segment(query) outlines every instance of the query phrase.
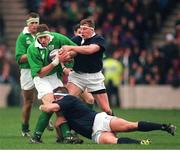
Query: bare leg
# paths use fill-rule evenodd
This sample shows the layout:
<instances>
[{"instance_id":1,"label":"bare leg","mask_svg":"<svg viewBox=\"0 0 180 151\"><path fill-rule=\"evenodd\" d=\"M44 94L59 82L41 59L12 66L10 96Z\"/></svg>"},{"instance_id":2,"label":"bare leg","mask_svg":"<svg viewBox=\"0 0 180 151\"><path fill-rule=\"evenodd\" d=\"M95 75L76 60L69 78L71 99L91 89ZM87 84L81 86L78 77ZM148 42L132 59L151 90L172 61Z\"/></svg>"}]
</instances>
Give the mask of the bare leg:
<instances>
[{"instance_id":1,"label":"bare leg","mask_svg":"<svg viewBox=\"0 0 180 151\"><path fill-rule=\"evenodd\" d=\"M46 94L46 95L42 97L42 100L43 104L47 104L51 103L55 100L54 95L53 93L50 93Z\"/></svg>"},{"instance_id":2,"label":"bare leg","mask_svg":"<svg viewBox=\"0 0 180 151\"><path fill-rule=\"evenodd\" d=\"M88 92L86 88L85 91L80 95L83 100L87 103L92 104L94 104L94 98L91 93Z\"/></svg>"},{"instance_id":3,"label":"bare leg","mask_svg":"<svg viewBox=\"0 0 180 151\"><path fill-rule=\"evenodd\" d=\"M34 92L35 89L31 89L33 90L23 90L23 100L22 115L22 120L23 124L29 124L29 121L31 112L31 108L33 103L35 99L35 93L34 95L35 90Z\"/></svg>"},{"instance_id":4,"label":"bare leg","mask_svg":"<svg viewBox=\"0 0 180 151\"><path fill-rule=\"evenodd\" d=\"M116 136L111 132L104 132L100 135L99 140L99 144L117 144L118 137L117 139Z\"/></svg>"},{"instance_id":5,"label":"bare leg","mask_svg":"<svg viewBox=\"0 0 180 151\"><path fill-rule=\"evenodd\" d=\"M62 136L59 126L63 123L66 122L65 118L61 115L57 113L59 112L56 112L57 118L56 117L55 127L58 139L59 138L63 137Z\"/></svg>"},{"instance_id":6,"label":"bare leg","mask_svg":"<svg viewBox=\"0 0 180 151\"><path fill-rule=\"evenodd\" d=\"M93 94L94 97L98 104L102 110L103 111L110 115L112 115L112 111L110 107L108 98L107 93L103 93L99 94Z\"/></svg>"},{"instance_id":7,"label":"bare leg","mask_svg":"<svg viewBox=\"0 0 180 151\"><path fill-rule=\"evenodd\" d=\"M70 82L67 83L67 88L69 92L70 95L79 96L82 92L82 91L79 87L74 84Z\"/></svg>"},{"instance_id":8,"label":"bare leg","mask_svg":"<svg viewBox=\"0 0 180 151\"><path fill-rule=\"evenodd\" d=\"M111 130L115 132L123 132L136 131L138 128L138 122L130 122L121 118L116 118L116 117L112 119L110 123Z\"/></svg>"}]
</instances>

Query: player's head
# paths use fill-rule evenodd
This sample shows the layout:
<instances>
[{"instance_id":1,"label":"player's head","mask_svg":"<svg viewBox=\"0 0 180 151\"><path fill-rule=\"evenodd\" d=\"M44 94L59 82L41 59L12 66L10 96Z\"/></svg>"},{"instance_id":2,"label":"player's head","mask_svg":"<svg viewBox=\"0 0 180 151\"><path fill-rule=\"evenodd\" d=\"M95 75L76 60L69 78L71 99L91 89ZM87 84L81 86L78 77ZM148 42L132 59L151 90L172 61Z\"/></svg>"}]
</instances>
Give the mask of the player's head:
<instances>
[{"instance_id":1,"label":"player's head","mask_svg":"<svg viewBox=\"0 0 180 151\"><path fill-rule=\"evenodd\" d=\"M81 36L80 24L76 24L73 28L74 34L76 36Z\"/></svg>"},{"instance_id":2,"label":"player's head","mask_svg":"<svg viewBox=\"0 0 180 151\"><path fill-rule=\"evenodd\" d=\"M33 34L35 34L37 30L37 26L39 25L39 14L32 12L28 14L28 17L26 21L28 28L29 32Z\"/></svg>"},{"instance_id":3,"label":"player's head","mask_svg":"<svg viewBox=\"0 0 180 151\"><path fill-rule=\"evenodd\" d=\"M68 89L65 87L59 87L53 90L54 94L54 96L55 100L59 100L59 99L63 98L64 95L68 94Z\"/></svg>"},{"instance_id":4,"label":"player's head","mask_svg":"<svg viewBox=\"0 0 180 151\"><path fill-rule=\"evenodd\" d=\"M95 24L95 23L93 19L92 18L89 18L81 20L80 25L81 34L84 39L90 38L94 33L95 31L94 32Z\"/></svg>"},{"instance_id":5,"label":"player's head","mask_svg":"<svg viewBox=\"0 0 180 151\"><path fill-rule=\"evenodd\" d=\"M36 37L39 43L44 47L45 47L49 44L50 38L50 34L48 26L45 24L40 24L39 26L38 24L37 30Z\"/></svg>"}]
</instances>

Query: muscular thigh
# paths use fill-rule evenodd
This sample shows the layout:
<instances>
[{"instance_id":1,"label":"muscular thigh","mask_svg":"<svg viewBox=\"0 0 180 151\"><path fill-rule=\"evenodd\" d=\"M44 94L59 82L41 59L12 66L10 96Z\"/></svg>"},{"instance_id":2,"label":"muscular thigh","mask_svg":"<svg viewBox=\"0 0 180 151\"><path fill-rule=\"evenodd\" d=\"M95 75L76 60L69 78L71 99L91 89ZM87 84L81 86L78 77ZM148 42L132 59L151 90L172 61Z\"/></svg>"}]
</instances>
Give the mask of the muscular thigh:
<instances>
[{"instance_id":1,"label":"muscular thigh","mask_svg":"<svg viewBox=\"0 0 180 151\"><path fill-rule=\"evenodd\" d=\"M87 102L88 103L89 103L93 104L94 102L94 98L91 93L88 92L86 88L85 91L81 94L81 98Z\"/></svg>"},{"instance_id":2,"label":"muscular thigh","mask_svg":"<svg viewBox=\"0 0 180 151\"><path fill-rule=\"evenodd\" d=\"M68 82L66 87L67 87L69 94L76 96L79 96L82 92L82 91L78 86L71 82Z\"/></svg>"},{"instance_id":3,"label":"muscular thigh","mask_svg":"<svg viewBox=\"0 0 180 151\"><path fill-rule=\"evenodd\" d=\"M53 93L49 93L47 94L42 97L42 100L43 104L47 104L52 103L55 99Z\"/></svg>"}]
</instances>

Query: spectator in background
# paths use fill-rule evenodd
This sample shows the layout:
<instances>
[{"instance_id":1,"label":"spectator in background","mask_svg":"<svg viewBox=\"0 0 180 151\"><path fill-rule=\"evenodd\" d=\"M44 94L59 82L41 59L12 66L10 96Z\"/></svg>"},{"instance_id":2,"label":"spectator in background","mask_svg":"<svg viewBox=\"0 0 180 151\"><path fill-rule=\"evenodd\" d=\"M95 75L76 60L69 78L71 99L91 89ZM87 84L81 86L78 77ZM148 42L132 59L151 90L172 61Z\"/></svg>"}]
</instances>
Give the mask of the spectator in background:
<instances>
[{"instance_id":1,"label":"spectator in background","mask_svg":"<svg viewBox=\"0 0 180 151\"><path fill-rule=\"evenodd\" d=\"M0 13L0 42L2 42L4 38L4 22L1 12Z\"/></svg>"},{"instance_id":2,"label":"spectator in background","mask_svg":"<svg viewBox=\"0 0 180 151\"><path fill-rule=\"evenodd\" d=\"M173 60L176 59L179 55L179 50L178 46L175 41L174 36L170 33L168 33L165 38L166 42L166 44L160 48L160 52L164 60L165 69L165 73L169 72L168 71L171 67L173 63Z\"/></svg>"},{"instance_id":3,"label":"spectator in background","mask_svg":"<svg viewBox=\"0 0 180 151\"><path fill-rule=\"evenodd\" d=\"M20 88L18 84L17 73L17 67L14 61L12 61L12 57L8 51L8 50L5 44L0 44L0 83L6 84L10 84L11 88L11 90L8 96L8 105L12 106L15 105L19 105L21 99L20 96ZM14 72L15 70L15 74Z\"/></svg>"},{"instance_id":4,"label":"spectator in background","mask_svg":"<svg viewBox=\"0 0 180 151\"><path fill-rule=\"evenodd\" d=\"M10 61L8 57L8 52L5 45L4 44L0 44L0 83L9 83L11 84L15 83L15 79L12 77L10 73L11 67Z\"/></svg>"},{"instance_id":5,"label":"spectator in background","mask_svg":"<svg viewBox=\"0 0 180 151\"><path fill-rule=\"evenodd\" d=\"M29 12L37 12L38 10L38 8L40 4L41 0L26 0L26 7L28 8Z\"/></svg>"},{"instance_id":6,"label":"spectator in background","mask_svg":"<svg viewBox=\"0 0 180 151\"><path fill-rule=\"evenodd\" d=\"M108 97L110 101L111 106L115 105L116 106L120 106L120 105L119 88L121 84L122 75L123 71L123 66L121 62L116 59L118 59L116 53L113 53L112 57L109 57L103 60L103 73L105 77L105 83L107 90Z\"/></svg>"}]
</instances>

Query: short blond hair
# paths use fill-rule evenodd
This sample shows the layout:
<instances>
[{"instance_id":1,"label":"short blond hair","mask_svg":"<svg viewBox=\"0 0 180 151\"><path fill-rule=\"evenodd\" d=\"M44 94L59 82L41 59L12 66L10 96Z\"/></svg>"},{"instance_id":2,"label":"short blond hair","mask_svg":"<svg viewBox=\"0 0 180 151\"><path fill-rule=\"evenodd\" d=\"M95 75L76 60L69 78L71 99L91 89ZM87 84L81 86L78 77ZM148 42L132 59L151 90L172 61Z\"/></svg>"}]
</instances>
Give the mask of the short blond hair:
<instances>
[{"instance_id":1,"label":"short blond hair","mask_svg":"<svg viewBox=\"0 0 180 151\"><path fill-rule=\"evenodd\" d=\"M83 25L87 24L89 27L95 28L95 23L93 19L91 18L87 18L80 21L80 26Z\"/></svg>"}]
</instances>

